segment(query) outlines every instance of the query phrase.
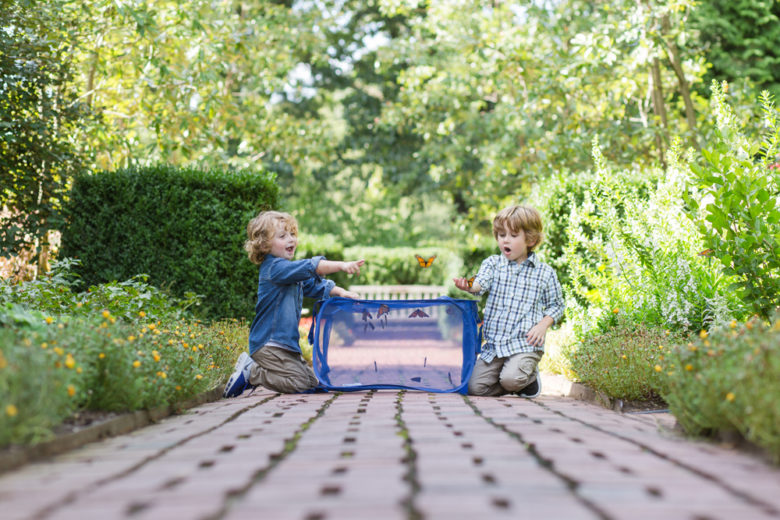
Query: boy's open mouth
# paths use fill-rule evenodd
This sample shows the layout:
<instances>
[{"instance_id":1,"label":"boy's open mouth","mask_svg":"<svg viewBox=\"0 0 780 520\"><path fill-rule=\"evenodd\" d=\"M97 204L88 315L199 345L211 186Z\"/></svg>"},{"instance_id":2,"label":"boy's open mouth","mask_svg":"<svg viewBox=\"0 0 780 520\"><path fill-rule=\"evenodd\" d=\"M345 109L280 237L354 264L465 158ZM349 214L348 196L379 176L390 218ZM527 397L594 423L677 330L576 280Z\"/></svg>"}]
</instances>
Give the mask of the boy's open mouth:
<instances>
[{"instance_id":1,"label":"boy's open mouth","mask_svg":"<svg viewBox=\"0 0 780 520\"><path fill-rule=\"evenodd\" d=\"M286 250L287 252L293 254L295 250L295 246L290 246L286 248Z\"/></svg>"}]
</instances>

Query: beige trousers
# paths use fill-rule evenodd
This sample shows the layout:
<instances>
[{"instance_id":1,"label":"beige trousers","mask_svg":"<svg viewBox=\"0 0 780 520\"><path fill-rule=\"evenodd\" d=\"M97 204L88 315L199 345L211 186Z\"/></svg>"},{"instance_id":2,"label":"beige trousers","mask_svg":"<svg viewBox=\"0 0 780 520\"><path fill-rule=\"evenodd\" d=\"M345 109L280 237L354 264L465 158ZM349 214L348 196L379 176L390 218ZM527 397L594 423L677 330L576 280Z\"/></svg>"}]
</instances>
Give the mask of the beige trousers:
<instances>
[{"instance_id":1,"label":"beige trousers","mask_svg":"<svg viewBox=\"0 0 780 520\"><path fill-rule=\"evenodd\" d=\"M299 393L316 387L319 383L313 371L307 364L300 354L283 348L271 346L264 346L255 352L251 357L256 363L251 370L249 383L253 385L261 385L273 391L283 393Z\"/></svg>"},{"instance_id":2,"label":"beige trousers","mask_svg":"<svg viewBox=\"0 0 780 520\"><path fill-rule=\"evenodd\" d=\"M544 352L535 351L528 353L518 353L506 358L496 357L489 363L484 362L480 357L476 360L474 369L468 383L468 391L469 395L488 396L497 396L520 391L533 381L536 376L538 364Z\"/></svg>"}]
</instances>

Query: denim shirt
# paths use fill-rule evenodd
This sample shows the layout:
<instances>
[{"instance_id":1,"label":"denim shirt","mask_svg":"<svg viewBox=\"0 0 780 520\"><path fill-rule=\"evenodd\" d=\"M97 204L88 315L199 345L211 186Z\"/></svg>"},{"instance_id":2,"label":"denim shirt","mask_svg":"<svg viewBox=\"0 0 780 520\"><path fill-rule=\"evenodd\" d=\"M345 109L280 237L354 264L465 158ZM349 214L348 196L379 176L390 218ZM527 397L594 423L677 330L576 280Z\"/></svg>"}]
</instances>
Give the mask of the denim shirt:
<instances>
[{"instance_id":1,"label":"denim shirt","mask_svg":"<svg viewBox=\"0 0 780 520\"><path fill-rule=\"evenodd\" d=\"M327 299L336 283L321 277L316 273L316 269L323 256L293 261L267 254L259 268L259 277L257 299L255 310L256 315L251 324L249 338L249 349L250 355L270 342L275 345L300 353L298 324L301 316L303 296L319 299Z\"/></svg>"}]
</instances>

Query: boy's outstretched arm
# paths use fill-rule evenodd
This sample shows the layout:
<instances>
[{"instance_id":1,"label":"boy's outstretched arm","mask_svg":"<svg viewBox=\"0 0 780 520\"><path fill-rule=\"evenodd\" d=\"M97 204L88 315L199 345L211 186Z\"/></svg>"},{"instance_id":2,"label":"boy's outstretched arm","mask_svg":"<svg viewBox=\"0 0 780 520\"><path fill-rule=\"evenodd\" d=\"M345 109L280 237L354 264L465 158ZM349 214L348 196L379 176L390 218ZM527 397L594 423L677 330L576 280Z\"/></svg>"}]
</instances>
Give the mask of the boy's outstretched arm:
<instances>
[{"instance_id":1,"label":"boy's outstretched arm","mask_svg":"<svg viewBox=\"0 0 780 520\"><path fill-rule=\"evenodd\" d=\"M478 282L474 281L469 288L468 280L464 277L460 278L454 278L453 280L457 288L475 295L481 292L482 289Z\"/></svg>"},{"instance_id":2,"label":"boy's outstretched arm","mask_svg":"<svg viewBox=\"0 0 780 520\"><path fill-rule=\"evenodd\" d=\"M325 275L340 272L345 272L349 274L360 274L360 267L366 262L363 259L355 261L351 261L347 262L343 261L332 261L324 259L319 262L315 272L319 275Z\"/></svg>"}]
</instances>

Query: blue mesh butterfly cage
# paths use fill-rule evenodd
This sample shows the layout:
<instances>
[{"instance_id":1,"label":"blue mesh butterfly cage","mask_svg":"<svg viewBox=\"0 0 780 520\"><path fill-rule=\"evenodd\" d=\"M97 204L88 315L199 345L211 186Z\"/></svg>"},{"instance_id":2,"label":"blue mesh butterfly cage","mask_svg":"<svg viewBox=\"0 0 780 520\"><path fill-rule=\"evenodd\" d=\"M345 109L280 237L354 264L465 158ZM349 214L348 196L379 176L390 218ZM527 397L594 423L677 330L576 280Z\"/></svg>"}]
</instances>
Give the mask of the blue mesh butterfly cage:
<instances>
[{"instance_id":1,"label":"blue mesh butterfly cage","mask_svg":"<svg viewBox=\"0 0 780 520\"><path fill-rule=\"evenodd\" d=\"M343 391L371 389L405 389L435 392L449 392L466 393L467 385L480 345L476 301L441 297L427 300L355 300L343 298L332 298L318 302L309 338L313 346L313 367L323 389Z\"/></svg>"}]
</instances>

